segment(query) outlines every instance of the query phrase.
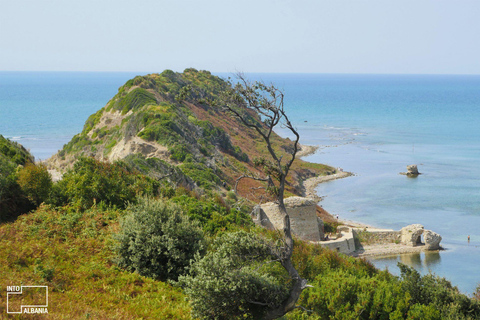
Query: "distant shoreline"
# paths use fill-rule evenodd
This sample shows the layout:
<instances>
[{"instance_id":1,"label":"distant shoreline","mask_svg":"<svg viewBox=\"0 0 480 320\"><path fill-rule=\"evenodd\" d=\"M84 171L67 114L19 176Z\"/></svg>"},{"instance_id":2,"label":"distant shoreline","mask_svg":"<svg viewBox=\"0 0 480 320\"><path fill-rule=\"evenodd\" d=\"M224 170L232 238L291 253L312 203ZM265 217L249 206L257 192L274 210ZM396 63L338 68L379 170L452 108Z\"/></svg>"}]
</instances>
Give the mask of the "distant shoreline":
<instances>
[{"instance_id":1,"label":"distant shoreline","mask_svg":"<svg viewBox=\"0 0 480 320\"><path fill-rule=\"evenodd\" d=\"M344 178L354 175L353 173L341 171L335 171L335 173L330 175L322 176L318 176L306 179L303 183L303 194L302 196L314 199L316 201L321 202L322 198L316 194L315 188L321 183ZM300 158L314 154L319 148L319 145L315 146L305 145L300 144L300 151L297 152L297 157Z\"/></svg>"},{"instance_id":2,"label":"distant shoreline","mask_svg":"<svg viewBox=\"0 0 480 320\"><path fill-rule=\"evenodd\" d=\"M384 243L382 244L377 244L363 245L352 253L350 255L354 257L363 258L368 258L390 256L401 254L418 253L424 251L424 246L420 246L412 247L401 244L391 243ZM330 175L313 177L308 179L303 182L304 192L303 196L313 199L318 202L322 201L322 197L317 194L315 189L319 184L334 180L353 176L354 174L350 172L338 171L335 173ZM380 231L384 230L361 222L348 220L339 219L338 222L344 225L357 229L363 229L369 231ZM299 158L314 154L319 148L319 146L311 146L301 145L301 151L296 154Z\"/></svg>"}]
</instances>

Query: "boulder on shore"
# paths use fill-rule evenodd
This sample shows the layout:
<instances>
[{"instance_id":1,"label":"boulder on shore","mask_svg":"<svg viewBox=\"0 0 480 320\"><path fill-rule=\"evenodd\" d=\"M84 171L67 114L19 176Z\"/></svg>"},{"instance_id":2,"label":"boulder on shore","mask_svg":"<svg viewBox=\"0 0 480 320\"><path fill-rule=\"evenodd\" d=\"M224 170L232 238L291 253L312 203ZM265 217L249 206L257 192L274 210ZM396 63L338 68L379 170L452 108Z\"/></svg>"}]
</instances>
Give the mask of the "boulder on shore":
<instances>
[{"instance_id":1,"label":"boulder on shore","mask_svg":"<svg viewBox=\"0 0 480 320\"><path fill-rule=\"evenodd\" d=\"M438 234L430 230L425 230L423 234L424 235L425 247L426 250L436 250L440 249L440 243L442 239L442 237Z\"/></svg>"}]
</instances>

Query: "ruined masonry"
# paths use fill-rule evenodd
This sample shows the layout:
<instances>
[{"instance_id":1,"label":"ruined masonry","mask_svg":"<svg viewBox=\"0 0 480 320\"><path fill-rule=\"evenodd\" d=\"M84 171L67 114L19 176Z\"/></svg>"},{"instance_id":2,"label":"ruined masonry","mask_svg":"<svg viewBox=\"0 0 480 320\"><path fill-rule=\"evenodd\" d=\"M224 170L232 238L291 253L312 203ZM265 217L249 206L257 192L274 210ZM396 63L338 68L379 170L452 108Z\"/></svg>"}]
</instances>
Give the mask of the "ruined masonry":
<instances>
[{"instance_id":1,"label":"ruined masonry","mask_svg":"<svg viewBox=\"0 0 480 320\"><path fill-rule=\"evenodd\" d=\"M303 240L314 241L320 241L324 239L323 221L316 216L316 202L309 198L297 197L289 197L284 200L285 205L288 215L290 216L291 230L293 234ZM284 218L280 212L278 204L271 202L257 206L256 206L253 212L254 218L254 222L262 226L271 230L275 229L282 230Z\"/></svg>"},{"instance_id":2,"label":"ruined masonry","mask_svg":"<svg viewBox=\"0 0 480 320\"><path fill-rule=\"evenodd\" d=\"M423 235L425 243L425 250L436 250L440 249L440 244L442 237L438 234L430 230L424 230L423 225L419 224L413 224L405 227L401 229L401 243L406 245L413 246L422 245L421 236Z\"/></svg>"}]
</instances>

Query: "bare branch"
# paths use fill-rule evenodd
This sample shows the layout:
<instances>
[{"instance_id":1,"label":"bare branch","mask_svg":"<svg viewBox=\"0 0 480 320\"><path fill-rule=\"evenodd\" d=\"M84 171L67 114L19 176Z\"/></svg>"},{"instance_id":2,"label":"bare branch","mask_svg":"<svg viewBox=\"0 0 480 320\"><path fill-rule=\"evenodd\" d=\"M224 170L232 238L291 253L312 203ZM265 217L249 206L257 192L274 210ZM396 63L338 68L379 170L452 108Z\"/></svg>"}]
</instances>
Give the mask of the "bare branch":
<instances>
[{"instance_id":1,"label":"bare branch","mask_svg":"<svg viewBox=\"0 0 480 320\"><path fill-rule=\"evenodd\" d=\"M309 310L302 306L298 305L294 307L297 308L295 309L299 308L306 312L312 313L314 311L310 310Z\"/></svg>"},{"instance_id":2,"label":"bare branch","mask_svg":"<svg viewBox=\"0 0 480 320\"><path fill-rule=\"evenodd\" d=\"M273 184L269 174L273 174L279 183L276 196L280 211L284 215L283 246L271 251L279 260L284 269L288 272L289 277L292 281L292 286L288 297L278 306L272 306L266 313L263 319L275 319L298 307L296 305L302 291L308 287L306 280L300 277L291 260L293 252L294 242L291 232L290 219L284 204L284 195L286 179L298 151L299 134L290 121L284 110L284 93L273 85L268 86L261 82L249 83L243 74L237 73L238 82L231 91L227 92L224 103L224 108L243 123L246 127L253 128L261 136L266 144L267 149L273 161L272 166L265 166L264 172L269 175L265 178L256 177L252 175L244 174L237 179L235 185L235 193L240 179L248 178ZM283 155L275 153L271 138L275 127L279 124L283 125L295 135L291 158L282 166ZM253 121L249 114L252 110L259 117L261 121ZM252 301L251 303L268 306L268 304ZM274 171L272 167L277 167Z\"/></svg>"}]
</instances>

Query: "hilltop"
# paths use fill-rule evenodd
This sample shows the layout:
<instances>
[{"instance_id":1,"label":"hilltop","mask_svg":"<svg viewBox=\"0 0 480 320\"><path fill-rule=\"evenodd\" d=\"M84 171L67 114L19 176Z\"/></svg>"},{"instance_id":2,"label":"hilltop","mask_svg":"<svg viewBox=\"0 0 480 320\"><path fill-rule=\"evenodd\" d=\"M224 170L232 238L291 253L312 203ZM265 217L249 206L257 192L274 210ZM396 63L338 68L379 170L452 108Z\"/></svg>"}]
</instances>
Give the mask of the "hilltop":
<instances>
[{"instance_id":1,"label":"hilltop","mask_svg":"<svg viewBox=\"0 0 480 320\"><path fill-rule=\"evenodd\" d=\"M98 160L107 161L123 160L133 166L141 172L157 179L166 178L175 184L186 185L191 189L197 188L221 190L233 188L236 179L245 172L255 172L254 159L268 157L264 141L254 131L225 112L221 104L221 95L232 84L206 71L198 71L194 69L187 69L182 73L176 73L170 70L157 74L136 77L126 82L106 105L88 118L81 133L76 136L48 161L49 168L64 171L68 168L81 156L93 157ZM291 174L287 191L291 194L303 194L302 181L310 177L333 173L334 169L327 166L297 160ZM238 189L241 195L255 201L266 194L258 190L252 193L252 189L260 186L258 182L243 180ZM289 139L282 138L274 133L274 148L286 153L292 143ZM256 114L251 113L250 117L261 123L262 119Z\"/></svg>"}]
</instances>

